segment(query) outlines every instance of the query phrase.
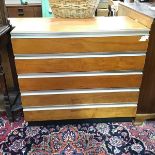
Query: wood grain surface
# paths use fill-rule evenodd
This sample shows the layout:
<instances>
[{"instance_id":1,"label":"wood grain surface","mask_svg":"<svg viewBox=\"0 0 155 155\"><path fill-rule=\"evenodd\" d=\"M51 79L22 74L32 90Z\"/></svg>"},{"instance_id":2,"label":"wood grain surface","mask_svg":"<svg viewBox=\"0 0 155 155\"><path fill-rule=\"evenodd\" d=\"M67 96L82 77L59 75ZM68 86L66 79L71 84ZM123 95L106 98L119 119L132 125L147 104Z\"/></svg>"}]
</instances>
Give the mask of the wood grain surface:
<instances>
[{"instance_id":1,"label":"wood grain surface","mask_svg":"<svg viewBox=\"0 0 155 155\"><path fill-rule=\"evenodd\" d=\"M118 108L112 107L108 108L100 108L88 109L70 110L55 110L49 111L51 110L39 111L28 111L24 112L24 119L27 121L40 121L53 120L57 120L74 119L83 119L100 118L108 118L113 117L111 118L118 117L135 117L136 113L136 107L120 107Z\"/></svg>"},{"instance_id":2,"label":"wood grain surface","mask_svg":"<svg viewBox=\"0 0 155 155\"><path fill-rule=\"evenodd\" d=\"M128 31L133 30L148 30L145 26L141 24L126 16L122 16L120 17L98 17L86 19L72 19L52 18L21 18L17 19L17 18L10 19L11 24L14 26L15 26L15 28L12 32L12 34L19 33L39 33L37 32L44 33L50 33L69 32L99 32L97 31L103 32L110 31L114 31L114 30L119 32L122 30Z\"/></svg>"},{"instance_id":3,"label":"wood grain surface","mask_svg":"<svg viewBox=\"0 0 155 155\"><path fill-rule=\"evenodd\" d=\"M25 73L41 73L60 72L69 72L96 71L105 71L124 70L143 70L145 60L145 56L133 56L135 57L129 56L125 57L118 57L98 58L79 58L71 59L73 58L65 59L48 59L20 60L16 60L16 66L18 74Z\"/></svg>"},{"instance_id":4,"label":"wood grain surface","mask_svg":"<svg viewBox=\"0 0 155 155\"><path fill-rule=\"evenodd\" d=\"M133 87L137 87L139 88L141 83L142 75L121 75L117 76L95 76L77 77L65 77L47 78L26 78L18 79L21 92L22 91L26 91L43 90L62 89L73 89L92 88L109 88L113 87L114 88Z\"/></svg>"},{"instance_id":5,"label":"wood grain surface","mask_svg":"<svg viewBox=\"0 0 155 155\"><path fill-rule=\"evenodd\" d=\"M14 52L16 54L35 54L60 53L64 53L83 52L115 52L134 51L147 51L148 41L139 41L141 37L142 36L120 36L116 37L105 37L77 38L53 38L49 39L43 38L29 39L31 38L25 39L12 39L12 43Z\"/></svg>"},{"instance_id":6,"label":"wood grain surface","mask_svg":"<svg viewBox=\"0 0 155 155\"><path fill-rule=\"evenodd\" d=\"M86 104L103 103L115 103L132 102L138 102L138 98L139 94L138 92L120 92L118 93L100 93L82 94L70 94L52 95L46 95L28 96L22 96L22 105L25 106L38 106L55 105L63 105Z\"/></svg>"}]
</instances>

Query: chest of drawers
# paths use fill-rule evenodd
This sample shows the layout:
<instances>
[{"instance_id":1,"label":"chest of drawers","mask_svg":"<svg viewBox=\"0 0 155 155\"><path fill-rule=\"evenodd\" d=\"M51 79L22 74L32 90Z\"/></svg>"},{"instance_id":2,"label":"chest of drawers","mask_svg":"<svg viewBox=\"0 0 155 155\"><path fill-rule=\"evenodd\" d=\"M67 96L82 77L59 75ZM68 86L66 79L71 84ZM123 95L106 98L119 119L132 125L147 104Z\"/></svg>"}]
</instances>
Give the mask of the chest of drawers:
<instances>
[{"instance_id":1,"label":"chest of drawers","mask_svg":"<svg viewBox=\"0 0 155 155\"><path fill-rule=\"evenodd\" d=\"M98 18L82 20L48 19L12 19L11 22L16 27L12 32L12 42L20 90L25 119L29 121L59 120L70 119L105 118L118 117L135 117L136 113L139 94L139 89L141 84L145 59L148 43L147 37L149 34L149 29L142 25L127 17L112 17L107 18ZM112 26L114 23L117 25L114 31ZM36 29L33 28L35 24Z\"/></svg>"}]
</instances>

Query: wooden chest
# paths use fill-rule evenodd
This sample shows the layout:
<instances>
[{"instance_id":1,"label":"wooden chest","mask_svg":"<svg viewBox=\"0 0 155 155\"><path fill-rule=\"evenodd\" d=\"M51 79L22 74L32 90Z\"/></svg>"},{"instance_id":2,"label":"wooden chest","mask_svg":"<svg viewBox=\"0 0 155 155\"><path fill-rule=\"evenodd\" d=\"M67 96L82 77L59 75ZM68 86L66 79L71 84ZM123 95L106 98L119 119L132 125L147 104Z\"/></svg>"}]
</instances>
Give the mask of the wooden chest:
<instances>
[{"instance_id":1,"label":"wooden chest","mask_svg":"<svg viewBox=\"0 0 155 155\"><path fill-rule=\"evenodd\" d=\"M11 19L11 23L16 27L12 33L12 42L18 76L18 80L21 92L21 96L25 119L29 121L59 120L66 119L106 118L115 117L135 117L136 113L140 87L143 73L143 68L145 63L145 59L148 43L147 37L149 33L149 29L142 25L127 17L97 17L99 18L81 20L53 19ZM113 25L116 25L114 30Z\"/></svg>"}]
</instances>

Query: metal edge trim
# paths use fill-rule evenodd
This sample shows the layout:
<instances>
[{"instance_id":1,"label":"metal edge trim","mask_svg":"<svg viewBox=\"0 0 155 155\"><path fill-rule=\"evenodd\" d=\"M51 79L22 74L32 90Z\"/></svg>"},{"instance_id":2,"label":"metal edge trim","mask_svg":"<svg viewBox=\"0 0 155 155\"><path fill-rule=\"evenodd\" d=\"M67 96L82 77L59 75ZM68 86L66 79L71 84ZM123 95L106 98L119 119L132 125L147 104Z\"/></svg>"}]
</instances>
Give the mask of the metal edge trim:
<instances>
[{"instance_id":1,"label":"metal edge trim","mask_svg":"<svg viewBox=\"0 0 155 155\"><path fill-rule=\"evenodd\" d=\"M83 58L95 58L112 57L120 57L137 56L146 56L146 52L114 52L116 53L112 52L100 52L102 53L97 52L91 53L92 52L88 52L86 53L75 53L59 54L15 54L15 60L25 60L42 59L66 59Z\"/></svg>"},{"instance_id":2,"label":"metal edge trim","mask_svg":"<svg viewBox=\"0 0 155 155\"><path fill-rule=\"evenodd\" d=\"M51 110L72 110L85 109L100 108L112 108L117 107L115 108L119 107L117 108L124 107L135 107L135 108L137 107L137 103L133 102L135 103L110 103L96 104L92 103L94 104L89 104L73 105L68 105L52 106L36 107L25 107L24 106L23 111L36 111Z\"/></svg>"},{"instance_id":3,"label":"metal edge trim","mask_svg":"<svg viewBox=\"0 0 155 155\"><path fill-rule=\"evenodd\" d=\"M18 75L18 79L22 79L37 78L54 78L69 77L81 77L96 76L116 76L123 75L121 76L125 75L123 76L128 75L141 75L143 74L142 71L121 71L105 72L101 72L97 71L99 72L95 71L97 72L69 72L53 73L38 73L24 74L20 74Z\"/></svg>"},{"instance_id":4,"label":"metal edge trim","mask_svg":"<svg viewBox=\"0 0 155 155\"><path fill-rule=\"evenodd\" d=\"M3 26L5 25L1 26L0 35L0 37L6 33L8 32L11 27L9 25Z\"/></svg>"},{"instance_id":5,"label":"metal edge trim","mask_svg":"<svg viewBox=\"0 0 155 155\"><path fill-rule=\"evenodd\" d=\"M28 31L24 33L16 32L12 32L11 34L12 38L70 38L87 37L102 37L119 36L134 36L141 35L139 36L145 35L149 35L149 31L150 31L149 29L141 30L133 29L129 29L127 30L111 31L112 30L108 31L109 30L104 31L88 32L60 32L52 33L46 32L48 33L44 33L34 32L36 33L28 32Z\"/></svg>"},{"instance_id":6,"label":"metal edge trim","mask_svg":"<svg viewBox=\"0 0 155 155\"><path fill-rule=\"evenodd\" d=\"M124 92L139 92L139 88L109 88L105 89L79 89L63 90L56 90L40 91L29 91L21 92L21 96L31 96L46 95L55 95L70 94L86 94L90 93L88 94L93 93L109 93Z\"/></svg>"}]
</instances>

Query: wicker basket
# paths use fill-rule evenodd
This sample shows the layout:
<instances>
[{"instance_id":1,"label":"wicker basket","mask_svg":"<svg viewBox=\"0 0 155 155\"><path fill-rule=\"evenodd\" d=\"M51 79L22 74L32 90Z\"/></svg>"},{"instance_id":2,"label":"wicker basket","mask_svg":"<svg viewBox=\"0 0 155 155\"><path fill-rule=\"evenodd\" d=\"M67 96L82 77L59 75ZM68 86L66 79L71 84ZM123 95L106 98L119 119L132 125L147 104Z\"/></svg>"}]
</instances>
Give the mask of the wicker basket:
<instances>
[{"instance_id":1,"label":"wicker basket","mask_svg":"<svg viewBox=\"0 0 155 155\"><path fill-rule=\"evenodd\" d=\"M100 0L49 0L52 11L55 17L66 18L89 18L94 17L95 13L95 11L98 5Z\"/></svg>"}]
</instances>

